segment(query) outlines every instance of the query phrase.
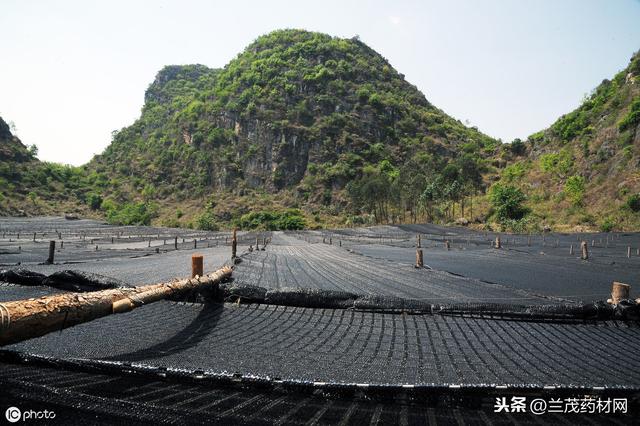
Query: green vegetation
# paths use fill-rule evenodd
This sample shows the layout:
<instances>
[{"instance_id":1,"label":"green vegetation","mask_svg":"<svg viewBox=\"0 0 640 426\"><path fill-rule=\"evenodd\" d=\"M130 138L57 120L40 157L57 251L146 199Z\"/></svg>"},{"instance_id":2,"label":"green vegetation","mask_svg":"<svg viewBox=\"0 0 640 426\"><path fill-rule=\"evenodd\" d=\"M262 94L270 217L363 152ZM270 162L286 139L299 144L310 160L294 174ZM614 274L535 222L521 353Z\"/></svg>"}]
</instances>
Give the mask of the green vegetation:
<instances>
[{"instance_id":1,"label":"green vegetation","mask_svg":"<svg viewBox=\"0 0 640 426\"><path fill-rule=\"evenodd\" d=\"M502 170L501 177L506 183L511 183L518 180L523 178L528 169L526 163L522 162L518 162L510 165L506 167Z\"/></svg>"},{"instance_id":2,"label":"green vegetation","mask_svg":"<svg viewBox=\"0 0 640 426\"><path fill-rule=\"evenodd\" d=\"M539 160L540 168L543 172L561 176L564 176L571 172L573 165L573 157L571 153L568 149L565 148L556 153L551 153L542 155Z\"/></svg>"},{"instance_id":3,"label":"green vegetation","mask_svg":"<svg viewBox=\"0 0 640 426\"><path fill-rule=\"evenodd\" d=\"M107 221L111 224L116 225L151 225L151 219L157 215L157 206L143 202L135 203L125 203L121 205L105 202L104 205Z\"/></svg>"},{"instance_id":4,"label":"green vegetation","mask_svg":"<svg viewBox=\"0 0 640 426\"><path fill-rule=\"evenodd\" d=\"M582 203L585 191L585 181L584 177L575 175L568 178L566 184L565 182L564 190L567 196L570 200L573 205L576 206L582 205Z\"/></svg>"},{"instance_id":5,"label":"green vegetation","mask_svg":"<svg viewBox=\"0 0 640 426\"><path fill-rule=\"evenodd\" d=\"M633 194L628 197L625 203L625 207L635 213L640 212L640 194L635 193L637 194Z\"/></svg>"},{"instance_id":6,"label":"green vegetation","mask_svg":"<svg viewBox=\"0 0 640 426\"><path fill-rule=\"evenodd\" d=\"M490 189L489 194L490 200L495 211L495 216L499 222L522 220L529 212L529 209L524 206L523 204L526 199L525 194L519 189L513 186L496 183Z\"/></svg>"},{"instance_id":7,"label":"green vegetation","mask_svg":"<svg viewBox=\"0 0 640 426\"><path fill-rule=\"evenodd\" d=\"M494 219L503 227L515 230L550 225L605 227L604 217L616 217L614 227L640 228L639 201L624 198L640 191L637 167L640 162L636 130L640 120L640 55L634 55L628 69L601 83L578 108L524 141L517 139L505 145L454 119L435 107L382 57L357 38L343 39L301 30L281 30L260 37L221 70L199 65L163 67L147 90L141 116L134 124L113 133L111 146L84 167L71 167L37 161L37 146L26 147L11 134L10 127L0 119L0 214L41 214L74 211L85 215L104 216L112 223L131 224L159 223L213 230L238 225L248 229L297 229L301 227L423 221L452 222L463 216L475 222Z\"/></svg>"},{"instance_id":8,"label":"green vegetation","mask_svg":"<svg viewBox=\"0 0 640 426\"><path fill-rule=\"evenodd\" d=\"M343 39L301 30L281 30L260 37L223 69L215 70L201 65L169 66L161 70L146 93L142 115L133 125L114 133L112 144L87 166L95 182L95 192L121 201L162 200L178 201L203 198L224 192L244 193L260 187L270 194L283 193L293 194L282 207L299 207L346 221L346 217L373 214L379 223L408 215L414 219L426 210L419 200L428 183L439 179L430 167L445 167L463 152L467 163L453 165L463 177L443 177L446 187L430 205L431 217L451 217L456 204L462 210L467 199L481 189L481 179L477 172L497 147L499 142L455 120L433 106L381 56L356 38ZM353 190L347 195L347 184L354 181L362 184L372 176L375 182ZM379 201L370 199L375 184L382 190ZM404 166L412 163L419 171L411 173ZM191 218L199 227L197 214Z\"/></svg>"},{"instance_id":9,"label":"green vegetation","mask_svg":"<svg viewBox=\"0 0 640 426\"><path fill-rule=\"evenodd\" d=\"M238 228L250 230L256 229L265 230L300 230L305 228L306 222L301 212L295 209L291 209L284 212L276 212L266 211L247 213L234 222Z\"/></svg>"},{"instance_id":10,"label":"green vegetation","mask_svg":"<svg viewBox=\"0 0 640 426\"><path fill-rule=\"evenodd\" d=\"M634 128L640 123L640 95L631 103L629 111L621 120L618 127L622 131L629 129Z\"/></svg>"}]
</instances>

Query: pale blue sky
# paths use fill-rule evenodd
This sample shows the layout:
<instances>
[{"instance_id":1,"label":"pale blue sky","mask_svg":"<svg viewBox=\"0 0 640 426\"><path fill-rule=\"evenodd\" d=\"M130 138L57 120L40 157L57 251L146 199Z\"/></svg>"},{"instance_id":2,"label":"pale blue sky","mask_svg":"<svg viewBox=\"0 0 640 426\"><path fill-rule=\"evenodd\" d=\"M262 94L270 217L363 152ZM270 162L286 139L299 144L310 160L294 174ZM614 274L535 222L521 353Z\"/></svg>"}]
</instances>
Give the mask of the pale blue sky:
<instances>
[{"instance_id":1,"label":"pale blue sky","mask_svg":"<svg viewBox=\"0 0 640 426\"><path fill-rule=\"evenodd\" d=\"M549 125L560 115L578 106L585 93L626 66L632 53L640 48L640 0L562 0L356 1L197 1L193 0L171 1L48 1L2 0L0 15L0 116L15 123L23 143L39 145L41 159L80 165L109 145L111 131L129 125L139 116L145 90L163 65L198 63L221 68L257 36L280 28L301 28L343 37L360 36L361 40L385 56L397 70L420 89L431 102L453 116L474 125L487 134L507 141L524 137Z\"/></svg>"}]
</instances>

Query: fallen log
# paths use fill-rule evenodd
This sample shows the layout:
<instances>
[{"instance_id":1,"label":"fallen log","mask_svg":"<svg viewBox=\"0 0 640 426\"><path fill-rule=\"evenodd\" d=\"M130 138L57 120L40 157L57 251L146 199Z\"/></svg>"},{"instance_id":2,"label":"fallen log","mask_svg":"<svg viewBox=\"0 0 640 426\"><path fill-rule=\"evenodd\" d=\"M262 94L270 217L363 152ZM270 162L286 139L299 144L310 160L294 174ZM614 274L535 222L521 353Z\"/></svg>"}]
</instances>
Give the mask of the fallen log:
<instances>
[{"instance_id":1,"label":"fallen log","mask_svg":"<svg viewBox=\"0 0 640 426\"><path fill-rule=\"evenodd\" d=\"M194 290L203 290L218 283L231 276L232 269L226 266L208 275L166 283L147 285L134 288L123 288L84 293L69 293L38 298L0 303L0 346L7 345L43 335L112 314L127 312L141 306L174 296L178 296Z\"/></svg>"}]
</instances>

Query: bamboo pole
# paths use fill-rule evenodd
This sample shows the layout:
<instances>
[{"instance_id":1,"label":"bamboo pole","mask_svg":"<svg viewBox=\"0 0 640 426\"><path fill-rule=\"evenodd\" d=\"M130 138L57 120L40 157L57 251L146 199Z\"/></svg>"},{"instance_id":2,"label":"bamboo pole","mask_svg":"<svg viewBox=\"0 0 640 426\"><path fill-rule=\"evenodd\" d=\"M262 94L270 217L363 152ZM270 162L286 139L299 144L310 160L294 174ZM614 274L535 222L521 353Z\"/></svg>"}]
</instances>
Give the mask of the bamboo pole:
<instances>
[{"instance_id":1,"label":"bamboo pole","mask_svg":"<svg viewBox=\"0 0 640 426\"><path fill-rule=\"evenodd\" d=\"M142 286L135 288L113 289L84 293L69 293L32 299L0 303L0 346L18 342L43 335L112 314L127 312L144 305L164 299L170 296L183 294L192 290L197 290L214 285L231 276L232 271L231 267L226 266L208 275L193 279L184 279L172 282Z\"/></svg>"}]
</instances>

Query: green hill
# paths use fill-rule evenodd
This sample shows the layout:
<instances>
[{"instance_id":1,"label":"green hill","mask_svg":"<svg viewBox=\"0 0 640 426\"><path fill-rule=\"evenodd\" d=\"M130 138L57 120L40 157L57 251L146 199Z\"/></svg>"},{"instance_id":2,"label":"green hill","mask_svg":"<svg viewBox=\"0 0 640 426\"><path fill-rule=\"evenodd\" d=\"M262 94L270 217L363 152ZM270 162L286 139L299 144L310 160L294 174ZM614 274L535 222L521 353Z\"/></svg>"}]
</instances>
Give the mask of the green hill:
<instances>
[{"instance_id":1,"label":"green hill","mask_svg":"<svg viewBox=\"0 0 640 426\"><path fill-rule=\"evenodd\" d=\"M73 211L81 211L86 214L85 202L87 194L90 190L84 179L84 172L81 168L77 168L39 161L36 157L37 153L35 146L27 147L12 133L8 124L0 116L0 215L51 214L57 214Z\"/></svg>"},{"instance_id":2,"label":"green hill","mask_svg":"<svg viewBox=\"0 0 640 426\"><path fill-rule=\"evenodd\" d=\"M208 221L228 223L230 219L257 210L300 208L305 216L321 222L388 220L410 214L452 214L447 210L433 210L430 199L421 206L419 198L427 184L440 179L451 186L449 200L458 201L479 188L477 172L482 166L482 159L493 152L498 142L450 117L434 106L381 56L358 39L343 39L301 30L282 30L260 37L222 69L210 69L202 65L169 66L160 71L146 93L142 116L132 125L116 133L111 145L88 165L90 180L111 208L131 201L155 203L162 221L168 224L189 223L206 208ZM380 189L372 195L371 181Z\"/></svg>"},{"instance_id":3,"label":"green hill","mask_svg":"<svg viewBox=\"0 0 640 426\"><path fill-rule=\"evenodd\" d=\"M583 102L579 108L561 117L547 129L533 134L526 141L504 146L500 166L509 165L501 171L500 184L519 187L528 197L527 205L532 209L531 220L560 228L609 229L615 228L640 229L640 118L640 52L632 57L627 68L617 74L610 80L604 80Z\"/></svg>"}]
</instances>

